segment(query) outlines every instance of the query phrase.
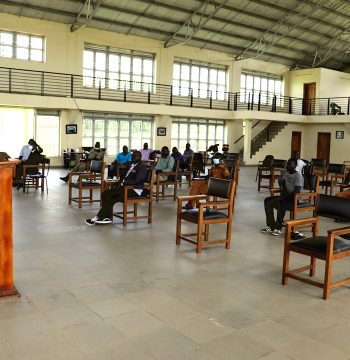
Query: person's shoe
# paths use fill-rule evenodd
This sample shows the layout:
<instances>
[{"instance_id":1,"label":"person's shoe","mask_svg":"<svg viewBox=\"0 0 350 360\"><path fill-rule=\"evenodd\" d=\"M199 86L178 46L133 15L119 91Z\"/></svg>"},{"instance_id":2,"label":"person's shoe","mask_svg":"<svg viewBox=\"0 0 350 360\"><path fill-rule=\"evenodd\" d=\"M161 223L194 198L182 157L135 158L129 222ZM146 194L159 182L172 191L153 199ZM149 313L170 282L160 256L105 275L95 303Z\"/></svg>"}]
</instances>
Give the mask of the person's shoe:
<instances>
[{"instance_id":1,"label":"person's shoe","mask_svg":"<svg viewBox=\"0 0 350 360\"><path fill-rule=\"evenodd\" d=\"M272 233L273 231L270 227L266 227L260 230L262 233Z\"/></svg>"},{"instance_id":2,"label":"person's shoe","mask_svg":"<svg viewBox=\"0 0 350 360\"><path fill-rule=\"evenodd\" d=\"M69 178L70 177L66 176L64 177L60 177L61 180L67 183Z\"/></svg>"},{"instance_id":3,"label":"person's shoe","mask_svg":"<svg viewBox=\"0 0 350 360\"><path fill-rule=\"evenodd\" d=\"M274 236L278 236L282 235L282 231L277 229L275 229L271 234Z\"/></svg>"},{"instance_id":4,"label":"person's shoe","mask_svg":"<svg viewBox=\"0 0 350 360\"><path fill-rule=\"evenodd\" d=\"M109 218L105 218L101 220L96 220L95 223L98 224L108 224L112 223L112 220Z\"/></svg>"},{"instance_id":5,"label":"person's shoe","mask_svg":"<svg viewBox=\"0 0 350 360\"><path fill-rule=\"evenodd\" d=\"M291 238L293 240L300 240L305 238L306 236L306 235L297 231L293 232L292 231Z\"/></svg>"},{"instance_id":6,"label":"person's shoe","mask_svg":"<svg viewBox=\"0 0 350 360\"><path fill-rule=\"evenodd\" d=\"M95 223L98 219L99 218L95 217L91 219L86 219L85 222L85 224L90 225L94 225Z\"/></svg>"}]
</instances>

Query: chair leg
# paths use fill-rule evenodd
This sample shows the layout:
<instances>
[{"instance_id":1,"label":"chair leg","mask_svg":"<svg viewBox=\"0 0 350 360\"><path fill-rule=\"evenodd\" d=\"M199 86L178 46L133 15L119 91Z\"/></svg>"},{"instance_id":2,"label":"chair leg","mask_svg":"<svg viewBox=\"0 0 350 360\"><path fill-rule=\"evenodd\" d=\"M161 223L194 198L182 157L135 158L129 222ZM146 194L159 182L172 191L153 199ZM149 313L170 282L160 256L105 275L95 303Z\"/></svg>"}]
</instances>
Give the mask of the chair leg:
<instances>
[{"instance_id":1,"label":"chair leg","mask_svg":"<svg viewBox=\"0 0 350 360\"><path fill-rule=\"evenodd\" d=\"M310 267L310 269L309 276L312 277L315 275L316 265L316 259L315 257L311 257L310 264L311 269Z\"/></svg>"},{"instance_id":2,"label":"chair leg","mask_svg":"<svg viewBox=\"0 0 350 360\"><path fill-rule=\"evenodd\" d=\"M231 241L231 233L232 225L232 221L231 221L227 223L226 241L225 249L226 247L226 249L230 249Z\"/></svg>"},{"instance_id":3,"label":"chair leg","mask_svg":"<svg viewBox=\"0 0 350 360\"><path fill-rule=\"evenodd\" d=\"M330 292L330 283L332 268L332 254L328 254L327 257L325 264L325 271L324 282L323 299L327 300L329 296Z\"/></svg>"},{"instance_id":4,"label":"chair leg","mask_svg":"<svg viewBox=\"0 0 350 360\"><path fill-rule=\"evenodd\" d=\"M127 225L127 211L128 209L127 202L123 202L123 226L126 227Z\"/></svg>"},{"instance_id":5,"label":"chair leg","mask_svg":"<svg viewBox=\"0 0 350 360\"><path fill-rule=\"evenodd\" d=\"M90 195L89 196L90 203L92 203L93 199L93 190L92 189L88 190L90 191Z\"/></svg>"},{"instance_id":6,"label":"chair leg","mask_svg":"<svg viewBox=\"0 0 350 360\"><path fill-rule=\"evenodd\" d=\"M258 191L260 191L261 185L261 177L259 173L258 180Z\"/></svg>"},{"instance_id":7,"label":"chair leg","mask_svg":"<svg viewBox=\"0 0 350 360\"><path fill-rule=\"evenodd\" d=\"M136 203L134 203L134 216L136 217L138 214L138 204Z\"/></svg>"},{"instance_id":8,"label":"chair leg","mask_svg":"<svg viewBox=\"0 0 350 360\"><path fill-rule=\"evenodd\" d=\"M205 224L205 233L204 240L207 241L209 240L209 224Z\"/></svg>"},{"instance_id":9,"label":"chair leg","mask_svg":"<svg viewBox=\"0 0 350 360\"><path fill-rule=\"evenodd\" d=\"M72 188L69 184L69 200L68 198L69 202L69 206L71 204L72 200Z\"/></svg>"},{"instance_id":10,"label":"chair leg","mask_svg":"<svg viewBox=\"0 0 350 360\"><path fill-rule=\"evenodd\" d=\"M159 191L160 193L159 185L157 185L156 188L156 201L158 204L159 200Z\"/></svg>"},{"instance_id":11,"label":"chair leg","mask_svg":"<svg viewBox=\"0 0 350 360\"><path fill-rule=\"evenodd\" d=\"M152 222L152 213L153 207L152 209L153 204L152 206L152 201L149 202L148 211L148 224L151 224Z\"/></svg>"},{"instance_id":12,"label":"chair leg","mask_svg":"<svg viewBox=\"0 0 350 360\"><path fill-rule=\"evenodd\" d=\"M181 241L180 237L181 233L181 222L182 220L180 216L177 217L176 234L176 245L180 245L180 241Z\"/></svg>"},{"instance_id":13,"label":"chair leg","mask_svg":"<svg viewBox=\"0 0 350 360\"><path fill-rule=\"evenodd\" d=\"M197 228L197 242L196 253L201 253L202 249L202 238L203 234L202 229L203 231L203 225L202 220L199 220Z\"/></svg>"},{"instance_id":14,"label":"chair leg","mask_svg":"<svg viewBox=\"0 0 350 360\"><path fill-rule=\"evenodd\" d=\"M177 195L177 181L174 186L174 193L173 200L176 201Z\"/></svg>"},{"instance_id":15,"label":"chair leg","mask_svg":"<svg viewBox=\"0 0 350 360\"><path fill-rule=\"evenodd\" d=\"M46 190L48 196L48 189L47 178L45 178L46 186Z\"/></svg>"},{"instance_id":16,"label":"chair leg","mask_svg":"<svg viewBox=\"0 0 350 360\"><path fill-rule=\"evenodd\" d=\"M284 251L283 263L282 278L282 283L283 285L287 285L288 283L288 278L286 275L289 269L290 251L288 248L288 247L285 246Z\"/></svg>"},{"instance_id":17,"label":"chair leg","mask_svg":"<svg viewBox=\"0 0 350 360\"><path fill-rule=\"evenodd\" d=\"M165 196L165 187L166 186L162 185L162 197L164 200Z\"/></svg>"},{"instance_id":18,"label":"chair leg","mask_svg":"<svg viewBox=\"0 0 350 360\"><path fill-rule=\"evenodd\" d=\"M79 208L83 207L82 206L82 190L83 189L79 188Z\"/></svg>"}]
</instances>

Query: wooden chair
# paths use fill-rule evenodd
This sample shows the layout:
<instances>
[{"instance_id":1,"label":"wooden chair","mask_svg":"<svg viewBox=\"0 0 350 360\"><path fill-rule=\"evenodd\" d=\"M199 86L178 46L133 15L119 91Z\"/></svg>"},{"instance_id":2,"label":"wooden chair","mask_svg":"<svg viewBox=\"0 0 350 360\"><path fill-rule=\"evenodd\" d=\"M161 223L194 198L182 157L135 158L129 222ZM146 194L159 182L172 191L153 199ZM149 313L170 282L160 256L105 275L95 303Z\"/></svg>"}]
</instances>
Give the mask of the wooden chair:
<instances>
[{"instance_id":1,"label":"wooden chair","mask_svg":"<svg viewBox=\"0 0 350 360\"><path fill-rule=\"evenodd\" d=\"M175 171L169 172L164 172L157 174L156 175L156 179L155 183L156 189L154 193L153 194L156 198L156 202L159 202L160 198L160 194L162 198L163 199L167 197L172 197L175 202L177 195L177 187L179 182L178 177L179 165L179 161L175 161L174 170ZM168 186L173 186L174 188L173 193L168 195L165 194L165 187L167 187Z\"/></svg>"},{"instance_id":2,"label":"wooden chair","mask_svg":"<svg viewBox=\"0 0 350 360\"><path fill-rule=\"evenodd\" d=\"M29 189L30 188L35 188L36 190L41 187L41 192L44 192L45 186L45 178L41 175L45 175L45 164L43 158L40 164L32 165L23 165L23 173L22 177L23 191L24 193L27 189L27 194Z\"/></svg>"},{"instance_id":3,"label":"wooden chair","mask_svg":"<svg viewBox=\"0 0 350 360\"><path fill-rule=\"evenodd\" d=\"M276 180L281 173L286 169L286 165L287 161L285 160L278 159L274 159L273 158L271 167L267 168L262 167L258 168L258 190L259 192L261 188L266 188L270 190L274 188L274 185ZM264 179L268 180L268 184L264 185L261 184Z\"/></svg>"},{"instance_id":4,"label":"wooden chair","mask_svg":"<svg viewBox=\"0 0 350 360\"><path fill-rule=\"evenodd\" d=\"M263 173L264 172L270 172L271 166L272 168L272 163L274 159L274 156L272 155L268 155L263 159L265 160L259 161L255 180L257 182L259 178L259 175Z\"/></svg>"},{"instance_id":5,"label":"wooden chair","mask_svg":"<svg viewBox=\"0 0 350 360\"><path fill-rule=\"evenodd\" d=\"M132 220L141 219L147 218L150 225L152 222L153 191L154 173L154 169L148 169L147 178L144 185L144 189L149 190L147 195L140 194L142 195L136 197L132 197L128 196L133 189L133 186L129 185L124 185L123 188L124 191L122 203L123 205L123 211L115 212L113 214L114 216L123 220L123 226L127 226L128 220ZM148 204L148 215L138 215L138 204L141 203ZM133 210L128 211L128 205L133 205ZM111 218L113 219L113 215ZM128 215L131 214L131 216Z\"/></svg>"},{"instance_id":6,"label":"wooden chair","mask_svg":"<svg viewBox=\"0 0 350 360\"><path fill-rule=\"evenodd\" d=\"M324 193L328 194L328 189L330 189L330 195L334 194L333 193L333 188L342 184L343 184L346 177L344 164L339 164L331 163L327 165L326 179L319 182L321 186L326 188Z\"/></svg>"},{"instance_id":7,"label":"wooden chair","mask_svg":"<svg viewBox=\"0 0 350 360\"><path fill-rule=\"evenodd\" d=\"M282 284L287 286L289 277L303 282L323 289L323 297L325 300L329 297L331 289L350 283L350 278L332 283L331 277L333 261L350 256L350 241L337 238L336 236L343 236L350 233L350 227L346 227L330 230L328 230L328 236L319 236L318 231L319 217L310 218L286 221L286 226L284 250L282 280ZM310 257L310 265L303 266L292 270L289 268L291 251L293 252ZM325 261L325 271L323 283L312 279L299 275L301 272L308 271L311 278L315 275L316 265L316 258ZM306 238L299 240L291 241L291 237L292 229L298 227L307 225L312 226L312 237Z\"/></svg>"},{"instance_id":8,"label":"wooden chair","mask_svg":"<svg viewBox=\"0 0 350 360\"><path fill-rule=\"evenodd\" d=\"M206 162L205 158L206 156L206 152L198 152L193 154L192 167L192 178L199 177L201 173L205 173L205 168Z\"/></svg>"},{"instance_id":9,"label":"wooden chair","mask_svg":"<svg viewBox=\"0 0 350 360\"><path fill-rule=\"evenodd\" d=\"M232 210L233 206L236 183L231 180L219 179L210 177L208 185L208 194L204 195L182 196L178 197L177 212L176 244L180 246L180 241L184 240L196 245L196 252L200 253L203 247L205 247L217 244L225 244L227 250L230 248L231 239L232 217ZM218 224L220 223L225 223L227 227L226 230L226 238L221 240L209 240L209 224ZM182 221L187 221L197 225L197 231L194 233L182 234L181 229ZM194 200L194 201L207 200L199 203L198 209L182 211L182 207L183 201ZM210 201L210 197L215 197L220 198L220 200ZM216 208L221 206L227 206L225 211Z\"/></svg>"},{"instance_id":10,"label":"wooden chair","mask_svg":"<svg viewBox=\"0 0 350 360\"><path fill-rule=\"evenodd\" d=\"M326 160L316 158L312 158L310 164L312 166L312 170L315 175L319 175L323 181L326 175L327 171L327 164Z\"/></svg>"},{"instance_id":11,"label":"wooden chair","mask_svg":"<svg viewBox=\"0 0 350 360\"><path fill-rule=\"evenodd\" d=\"M190 188L191 186L192 179L193 173L193 158L192 156L189 160L189 165L187 169L182 170L180 180L180 186L182 186L182 180L183 176L185 176L188 182Z\"/></svg>"},{"instance_id":12,"label":"wooden chair","mask_svg":"<svg viewBox=\"0 0 350 360\"><path fill-rule=\"evenodd\" d=\"M33 173L27 172L32 168L37 168L37 166L29 165L24 165L23 169L24 173L23 178L24 179L23 186L23 191L24 193L26 188L28 194L29 187L35 187L37 190L39 186L44 193L45 185L46 185L46 191L48 195L48 189L47 178L49 174L50 168L50 159L44 157L41 162L40 167L41 172L37 172ZM40 181L40 185L39 184Z\"/></svg>"},{"instance_id":13,"label":"wooden chair","mask_svg":"<svg viewBox=\"0 0 350 360\"><path fill-rule=\"evenodd\" d=\"M95 200L93 198L93 190L99 190L101 195L102 191L103 193L105 183L104 178L105 166L105 162L96 160L91 160L90 172L73 172L69 173L69 204L73 202L77 202L79 204L79 208L81 208L83 203L88 203L99 202L101 206L101 196ZM72 188L78 189L78 196L73 198L72 192ZM79 176L78 181L73 183L72 176ZM89 190L89 196L83 196L83 190Z\"/></svg>"}]
</instances>

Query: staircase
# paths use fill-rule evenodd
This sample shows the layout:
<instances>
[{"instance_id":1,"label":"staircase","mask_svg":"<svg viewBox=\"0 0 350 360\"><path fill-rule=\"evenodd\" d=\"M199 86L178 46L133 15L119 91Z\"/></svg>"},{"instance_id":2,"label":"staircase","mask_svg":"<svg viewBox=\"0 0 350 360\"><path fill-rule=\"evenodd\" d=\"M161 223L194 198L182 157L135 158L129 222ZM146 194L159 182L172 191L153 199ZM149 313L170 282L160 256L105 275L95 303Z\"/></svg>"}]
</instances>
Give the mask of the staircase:
<instances>
[{"instance_id":1,"label":"staircase","mask_svg":"<svg viewBox=\"0 0 350 360\"><path fill-rule=\"evenodd\" d=\"M287 124L286 122L277 122L273 121L251 141L251 157L257 153L266 143L272 141L280 132Z\"/></svg>"}]
</instances>

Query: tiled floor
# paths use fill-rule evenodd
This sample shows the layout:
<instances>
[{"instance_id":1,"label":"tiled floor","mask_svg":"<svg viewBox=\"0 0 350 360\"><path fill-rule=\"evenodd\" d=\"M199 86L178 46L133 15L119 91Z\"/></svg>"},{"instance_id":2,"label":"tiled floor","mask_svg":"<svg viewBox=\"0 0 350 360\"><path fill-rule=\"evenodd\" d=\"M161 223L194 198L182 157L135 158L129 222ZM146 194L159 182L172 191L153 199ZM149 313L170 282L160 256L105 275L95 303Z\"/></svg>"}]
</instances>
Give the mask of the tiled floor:
<instances>
[{"instance_id":1,"label":"tiled floor","mask_svg":"<svg viewBox=\"0 0 350 360\"><path fill-rule=\"evenodd\" d=\"M67 185L59 180L64 170L53 170L49 177L49 196L31 190L29 195L14 191L14 233L15 283L22 297L0 300L0 359L66 360L120 360L185 360L262 359L266 360L303 359L350 359L350 344L348 340L350 328L350 292L348 286L332 291L330 301L322 301L320 289L292 281L285 287L281 285L282 238L260 233L258 229L264 226L263 202L266 192L257 193L254 168L242 168L234 217L232 249L227 250L222 246L207 249L200 255L196 254L192 245L184 243L179 247L175 246L175 202L167 200L155 205L152 226L141 220L124 228L119 222L112 225L88 227L83 221L96 213L97 205L79 207L67 205ZM335 276L349 272L349 259L335 263ZM339 225L327 219L321 219L321 230ZM320 262L317 274L321 278L323 266ZM212 230L218 233L223 229L218 226ZM295 263L299 263L301 258L293 257Z\"/></svg>"}]
</instances>

